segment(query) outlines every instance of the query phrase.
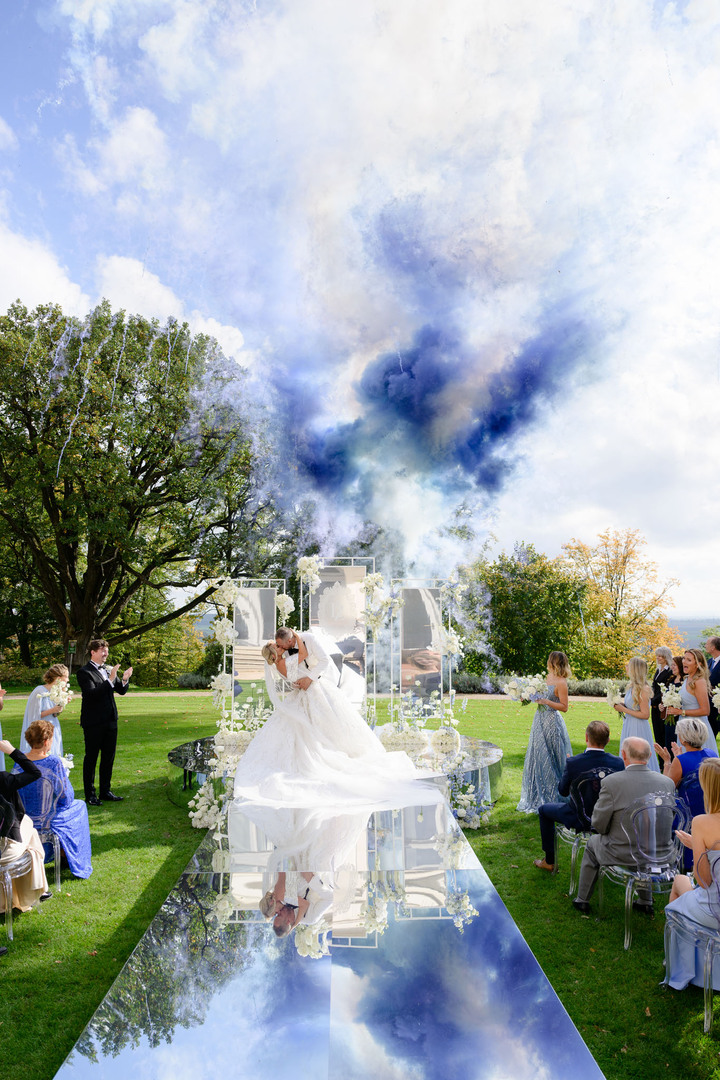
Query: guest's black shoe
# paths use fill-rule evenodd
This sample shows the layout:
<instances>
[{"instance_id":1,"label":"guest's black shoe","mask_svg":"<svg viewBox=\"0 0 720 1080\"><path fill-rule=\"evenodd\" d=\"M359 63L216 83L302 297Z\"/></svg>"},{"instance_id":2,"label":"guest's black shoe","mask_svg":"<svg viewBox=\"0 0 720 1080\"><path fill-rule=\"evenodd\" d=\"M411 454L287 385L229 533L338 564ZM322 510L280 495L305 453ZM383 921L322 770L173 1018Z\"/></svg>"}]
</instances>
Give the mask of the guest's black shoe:
<instances>
[{"instance_id":1,"label":"guest's black shoe","mask_svg":"<svg viewBox=\"0 0 720 1080\"><path fill-rule=\"evenodd\" d=\"M92 806L102 806L102 802L97 796L93 795L85 799L87 805Z\"/></svg>"},{"instance_id":2,"label":"guest's black shoe","mask_svg":"<svg viewBox=\"0 0 720 1080\"><path fill-rule=\"evenodd\" d=\"M8 947L4 946L0 946L0 956L2 956L6 955L8 951Z\"/></svg>"},{"instance_id":3,"label":"guest's black shoe","mask_svg":"<svg viewBox=\"0 0 720 1080\"><path fill-rule=\"evenodd\" d=\"M48 891L43 893L42 893L39 898L40 902L43 902L51 898L52 898L52 892Z\"/></svg>"},{"instance_id":4,"label":"guest's black shoe","mask_svg":"<svg viewBox=\"0 0 720 1080\"><path fill-rule=\"evenodd\" d=\"M583 914L589 914L590 910L590 906L588 902L573 898L572 900L572 904L575 909Z\"/></svg>"},{"instance_id":5,"label":"guest's black shoe","mask_svg":"<svg viewBox=\"0 0 720 1080\"><path fill-rule=\"evenodd\" d=\"M118 796L110 791L100 794L100 801L108 801L112 802L123 801L124 797Z\"/></svg>"},{"instance_id":6,"label":"guest's black shoe","mask_svg":"<svg viewBox=\"0 0 720 1080\"><path fill-rule=\"evenodd\" d=\"M654 917L654 909L653 904L639 901L633 901L632 908L636 911L640 912L651 917Z\"/></svg>"}]
</instances>

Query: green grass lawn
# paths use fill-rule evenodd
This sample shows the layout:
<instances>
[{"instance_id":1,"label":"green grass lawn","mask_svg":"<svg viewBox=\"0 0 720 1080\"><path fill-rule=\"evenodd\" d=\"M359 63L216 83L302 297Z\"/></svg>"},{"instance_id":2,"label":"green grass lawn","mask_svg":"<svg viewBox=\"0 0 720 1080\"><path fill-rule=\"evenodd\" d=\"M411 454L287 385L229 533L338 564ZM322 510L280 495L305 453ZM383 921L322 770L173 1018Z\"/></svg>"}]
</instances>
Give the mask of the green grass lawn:
<instances>
[{"instance_id":1,"label":"green grass lawn","mask_svg":"<svg viewBox=\"0 0 720 1080\"><path fill-rule=\"evenodd\" d=\"M171 696L126 697L120 704L121 721L113 787L127 801L91 810L94 873L88 881L78 881L63 871L63 890L35 912L15 918L15 940L8 955L0 959L0 1060L3 1080L46 1080L53 1076L201 840L184 813L168 799L167 750L186 740L215 731L215 713L209 696L179 693ZM523 759L532 712L505 701L472 699L462 720L461 731L494 741L504 749L504 792L487 825L467 836L608 1080L651 1077L720 1078L720 1015L715 1035L702 1035L702 990L693 987L681 993L661 989L664 921L660 911L654 920L636 915L632 950L623 951L622 890L609 885L608 916L601 923L593 917L579 916L568 901L569 851L563 847L561 873L555 877L536 871L531 860L541 854L536 816L517 814ZM574 748L582 749L584 728L591 718L609 718L606 705L580 702L571 706L567 720ZM64 747L75 755L74 784L81 790L82 733L77 723L79 704L72 704L63 718ZM5 737L18 741L24 702L8 700L1 717ZM616 720L610 749L616 751L620 724ZM14 1066L21 1047L23 1064Z\"/></svg>"}]
</instances>

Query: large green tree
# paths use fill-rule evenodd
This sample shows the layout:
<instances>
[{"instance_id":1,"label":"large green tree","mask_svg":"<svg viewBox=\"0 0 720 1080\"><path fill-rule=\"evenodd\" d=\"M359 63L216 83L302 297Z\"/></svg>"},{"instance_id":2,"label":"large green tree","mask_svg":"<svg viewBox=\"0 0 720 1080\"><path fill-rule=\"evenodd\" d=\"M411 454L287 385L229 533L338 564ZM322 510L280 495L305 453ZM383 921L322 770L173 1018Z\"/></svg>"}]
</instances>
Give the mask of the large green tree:
<instances>
[{"instance_id":1,"label":"large green tree","mask_svg":"<svg viewBox=\"0 0 720 1080\"><path fill-rule=\"evenodd\" d=\"M583 641L581 606L587 586L580 576L572 572L558 559L551 559L536 550L532 544L517 543L511 554L503 552L492 562L482 558L465 570L463 575L468 587L464 603L465 612L480 628L485 642L487 662L507 672L531 673L544 671L550 651L563 650L573 660Z\"/></svg>"},{"instance_id":2,"label":"large green tree","mask_svg":"<svg viewBox=\"0 0 720 1080\"><path fill-rule=\"evenodd\" d=\"M212 591L207 588L162 616L112 632L121 614L144 586L158 590L193 588L217 567L218 535L226 534L231 519L238 520L250 496L253 459L241 412L242 370L224 358L215 341L171 319L165 324L116 312L104 301L82 321L64 315L58 306L43 306L31 313L18 302L0 320L0 516L4 528L24 552L34 587L42 593L65 647L75 638L80 661L93 634L103 634L112 642L123 641L176 618L200 604Z\"/></svg>"}]
</instances>

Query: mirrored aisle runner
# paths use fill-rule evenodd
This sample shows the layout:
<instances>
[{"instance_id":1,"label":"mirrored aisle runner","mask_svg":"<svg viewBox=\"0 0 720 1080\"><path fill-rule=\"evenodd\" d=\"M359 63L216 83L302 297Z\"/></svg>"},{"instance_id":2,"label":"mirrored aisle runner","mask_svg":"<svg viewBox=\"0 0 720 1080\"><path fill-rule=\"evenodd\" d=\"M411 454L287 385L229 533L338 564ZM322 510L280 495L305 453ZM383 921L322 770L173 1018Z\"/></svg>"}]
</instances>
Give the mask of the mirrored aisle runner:
<instances>
[{"instance_id":1,"label":"mirrored aisle runner","mask_svg":"<svg viewBox=\"0 0 720 1080\"><path fill-rule=\"evenodd\" d=\"M286 1075L345 1080L477 1080L601 1078L602 1074L444 803L440 803L394 810L353 809L352 814L247 807L230 811L227 834L216 840L208 835L56 1076L63 1080L112 1077L274 1080ZM284 900L308 900L307 921L280 939L258 909L263 894L274 889L285 867Z\"/></svg>"}]
</instances>

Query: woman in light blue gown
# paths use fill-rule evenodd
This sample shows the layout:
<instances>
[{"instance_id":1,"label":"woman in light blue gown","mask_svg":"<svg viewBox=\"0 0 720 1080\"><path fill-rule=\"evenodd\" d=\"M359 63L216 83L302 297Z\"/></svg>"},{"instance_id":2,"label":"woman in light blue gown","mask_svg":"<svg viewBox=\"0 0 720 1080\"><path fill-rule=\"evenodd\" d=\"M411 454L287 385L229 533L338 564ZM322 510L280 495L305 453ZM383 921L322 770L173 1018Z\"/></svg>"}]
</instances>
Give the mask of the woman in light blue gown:
<instances>
[{"instance_id":1,"label":"woman in light blue gown","mask_svg":"<svg viewBox=\"0 0 720 1080\"><path fill-rule=\"evenodd\" d=\"M720 761L716 756L703 762L699 770L699 780L703 791L706 813L693 817L690 834L679 829L677 834L685 845L693 849L695 872L699 883L694 888L690 878L684 875L676 876L666 910L686 920L690 933L696 924L718 931L720 927L718 916L720 905L717 886L713 882L713 876L717 880L720 868L715 865L720 857ZM678 934L672 932L666 963L666 982L675 989L683 989L690 983L703 987L705 944L696 945ZM720 990L720 960L715 960L713 968L713 989Z\"/></svg>"},{"instance_id":2,"label":"woman in light blue gown","mask_svg":"<svg viewBox=\"0 0 720 1080\"><path fill-rule=\"evenodd\" d=\"M40 719L52 722L54 729L54 733L51 753L59 757L63 757L63 744L59 716L64 707L53 698L53 691L70 681L67 666L60 664L54 664L45 672L43 685L36 687L31 693L27 702L21 732L20 749L27 755L30 747L25 737L25 731L30 724Z\"/></svg>"},{"instance_id":3,"label":"woman in light blue gown","mask_svg":"<svg viewBox=\"0 0 720 1080\"><path fill-rule=\"evenodd\" d=\"M650 703L652 695L652 689L647 680L648 669L647 662L639 657L633 657L627 662L626 669L629 681L623 702L613 707L624 716L620 739L620 746L626 737L639 737L646 740L652 749L648 766L651 771L661 772L654 746L654 737L650 722Z\"/></svg>"},{"instance_id":4,"label":"woman in light blue gown","mask_svg":"<svg viewBox=\"0 0 720 1080\"><path fill-rule=\"evenodd\" d=\"M547 661L549 696L537 698L537 709L534 716L524 763L521 793L517 811L534 814L543 803L563 801L559 795L558 785L565 768L567 757L572 754L572 747L565 723L561 714L568 710L568 690L567 679L570 674L569 662L565 654L559 651L553 651Z\"/></svg>"},{"instance_id":5,"label":"woman in light blue gown","mask_svg":"<svg viewBox=\"0 0 720 1080\"><path fill-rule=\"evenodd\" d=\"M26 733L30 748L27 756L52 783L55 791L59 796L56 814L48 824L58 836L71 873L78 878L87 878L92 874L91 857L91 846L87 805L83 800L75 799L74 792L61 759L51 753L54 731L52 723L48 720L38 720L28 727ZM35 819L40 816L42 799L41 785L39 781L23 788L22 798L26 813Z\"/></svg>"},{"instance_id":6,"label":"woman in light blue gown","mask_svg":"<svg viewBox=\"0 0 720 1080\"><path fill-rule=\"evenodd\" d=\"M667 708L667 715L695 717L703 722L707 730L707 736L703 748L718 753L717 743L708 720L710 687L707 663L704 655L699 649L687 649L683 656L683 668L685 679L680 689L682 708Z\"/></svg>"}]
</instances>

